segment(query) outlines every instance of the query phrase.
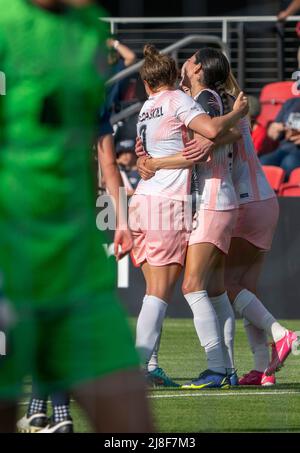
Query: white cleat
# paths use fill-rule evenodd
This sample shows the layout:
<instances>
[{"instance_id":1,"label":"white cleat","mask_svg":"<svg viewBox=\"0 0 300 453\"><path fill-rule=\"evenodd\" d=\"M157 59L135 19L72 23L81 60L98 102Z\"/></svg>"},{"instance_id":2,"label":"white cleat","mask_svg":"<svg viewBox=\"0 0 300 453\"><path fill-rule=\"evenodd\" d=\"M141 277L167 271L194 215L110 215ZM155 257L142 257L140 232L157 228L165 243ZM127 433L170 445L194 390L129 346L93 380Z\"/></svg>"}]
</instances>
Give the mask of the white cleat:
<instances>
[{"instance_id":1,"label":"white cleat","mask_svg":"<svg viewBox=\"0 0 300 453\"><path fill-rule=\"evenodd\" d=\"M38 431L38 433L73 433L73 423L72 419L66 419L66 420L59 422L56 423L52 422L49 424L44 428Z\"/></svg>"},{"instance_id":2,"label":"white cleat","mask_svg":"<svg viewBox=\"0 0 300 453\"><path fill-rule=\"evenodd\" d=\"M48 417L43 413L38 413L28 417L27 418L27 414L22 417L17 423L17 431L20 433L37 433L48 425L49 421Z\"/></svg>"}]
</instances>

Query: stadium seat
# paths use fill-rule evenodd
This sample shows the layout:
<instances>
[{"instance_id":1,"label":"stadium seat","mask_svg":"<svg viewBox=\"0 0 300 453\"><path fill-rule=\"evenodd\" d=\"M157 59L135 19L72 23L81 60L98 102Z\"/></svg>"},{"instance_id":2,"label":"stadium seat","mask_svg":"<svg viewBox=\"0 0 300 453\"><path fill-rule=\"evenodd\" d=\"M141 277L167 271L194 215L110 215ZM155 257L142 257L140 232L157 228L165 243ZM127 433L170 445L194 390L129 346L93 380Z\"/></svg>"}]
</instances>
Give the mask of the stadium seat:
<instances>
[{"instance_id":1,"label":"stadium seat","mask_svg":"<svg viewBox=\"0 0 300 453\"><path fill-rule=\"evenodd\" d=\"M293 184L297 185L300 184L300 168L295 168L291 173L288 182L289 185Z\"/></svg>"},{"instance_id":2,"label":"stadium seat","mask_svg":"<svg viewBox=\"0 0 300 453\"><path fill-rule=\"evenodd\" d=\"M266 128L270 122L274 121L282 106L288 99L299 96L293 95L292 91L292 87L295 82L293 81L284 81L282 82L276 82L265 85L262 90L260 96L261 111L259 116L257 118L257 122Z\"/></svg>"},{"instance_id":3,"label":"stadium seat","mask_svg":"<svg viewBox=\"0 0 300 453\"><path fill-rule=\"evenodd\" d=\"M300 182L297 186L297 184L291 184L287 183L281 186L280 191L279 195L283 197L300 197Z\"/></svg>"},{"instance_id":4,"label":"stadium seat","mask_svg":"<svg viewBox=\"0 0 300 453\"><path fill-rule=\"evenodd\" d=\"M285 172L281 167L273 166L263 166L263 169L269 183L275 192L278 193L283 183L285 176Z\"/></svg>"},{"instance_id":5,"label":"stadium seat","mask_svg":"<svg viewBox=\"0 0 300 453\"><path fill-rule=\"evenodd\" d=\"M264 86L261 92L259 100L260 100L261 110L259 116L256 118L257 128L253 130L252 135L255 148L259 156L273 151L278 146L278 142L271 140L267 134L267 130L270 123L274 121L277 115L285 102L289 99L297 96L293 94L292 87L295 81L285 81L281 82L277 82L268 84Z\"/></svg>"}]
</instances>

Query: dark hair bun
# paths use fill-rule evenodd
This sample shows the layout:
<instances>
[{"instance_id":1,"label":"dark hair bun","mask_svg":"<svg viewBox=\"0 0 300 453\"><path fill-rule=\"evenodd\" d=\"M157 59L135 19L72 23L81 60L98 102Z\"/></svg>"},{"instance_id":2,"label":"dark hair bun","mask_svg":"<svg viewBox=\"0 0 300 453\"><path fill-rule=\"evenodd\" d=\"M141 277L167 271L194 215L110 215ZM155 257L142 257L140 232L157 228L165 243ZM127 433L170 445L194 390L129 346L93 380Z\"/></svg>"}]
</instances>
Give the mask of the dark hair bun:
<instances>
[{"instance_id":1,"label":"dark hair bun","mask_svg":"<svg viewBox=\"0 0 300 453\"><path fill-rule=\"evenodd\" d=\"M160 55L158 50L154 45L150 44L146 44L144 47L143 52L145 58L154 59L159 55Z\"/></svg>"}]
</instances>

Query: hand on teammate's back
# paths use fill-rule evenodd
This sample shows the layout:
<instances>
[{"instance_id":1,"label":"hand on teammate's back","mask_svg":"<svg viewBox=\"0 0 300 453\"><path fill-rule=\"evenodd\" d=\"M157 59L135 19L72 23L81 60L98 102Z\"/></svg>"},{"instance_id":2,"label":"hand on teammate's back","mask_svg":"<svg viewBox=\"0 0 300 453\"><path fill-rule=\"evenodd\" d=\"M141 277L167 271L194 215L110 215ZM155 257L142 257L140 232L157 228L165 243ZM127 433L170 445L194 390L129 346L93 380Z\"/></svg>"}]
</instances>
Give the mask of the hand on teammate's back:
<instances>
[{"instance_id":1,"label":"hand on teammate's back","mask_svg":"<svg viewBox=\"0 0 300 453\"><path fill-rule=\"evenodd\" d=\"M192 141L187 142L185 147L182 152L183 156L188 160L191 160L196 163L206 161L213 150L215 146L214 142L204 137L197 136L197 138L190 140Z\"/></svg>"}]
</instances>

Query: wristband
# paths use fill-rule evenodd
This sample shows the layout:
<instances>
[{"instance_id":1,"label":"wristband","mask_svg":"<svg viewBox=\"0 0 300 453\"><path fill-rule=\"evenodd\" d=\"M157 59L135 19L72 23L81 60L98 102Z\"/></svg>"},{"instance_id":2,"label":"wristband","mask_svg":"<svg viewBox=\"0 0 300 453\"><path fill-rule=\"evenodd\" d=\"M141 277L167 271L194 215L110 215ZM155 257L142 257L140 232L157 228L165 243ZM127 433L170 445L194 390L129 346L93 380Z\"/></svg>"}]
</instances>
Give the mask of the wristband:
<instances>
[{"instance_id":1,"label":"wristband","mask_svg":"<svg viewBox=\"0 0 300 453\"><path fill-rule=\"evenodd\" d=\"M117 40L115 40L113 45L114 49L118 49L116 48L119 46L120 42Z\"/></svg>"}]
</instances>

